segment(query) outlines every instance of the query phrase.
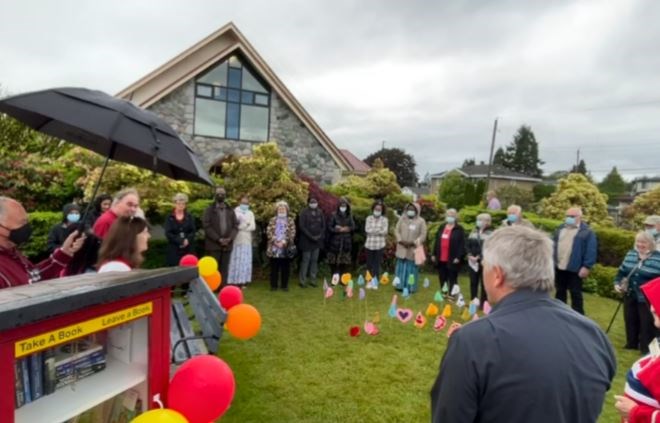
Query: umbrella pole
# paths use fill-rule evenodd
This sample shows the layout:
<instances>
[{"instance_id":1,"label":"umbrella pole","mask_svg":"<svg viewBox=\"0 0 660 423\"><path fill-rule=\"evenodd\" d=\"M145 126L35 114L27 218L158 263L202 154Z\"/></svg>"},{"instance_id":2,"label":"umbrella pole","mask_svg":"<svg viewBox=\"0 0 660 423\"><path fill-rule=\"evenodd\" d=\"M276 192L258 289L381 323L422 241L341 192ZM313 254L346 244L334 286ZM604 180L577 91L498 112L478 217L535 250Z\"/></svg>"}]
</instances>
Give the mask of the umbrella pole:
<instances>
[{"instance_id":1,"label":"umbrella pole","mask_svg":"<svg viewBox=\"0 0 660 423\"><path fill-rule=\"evenodd\" d=\"M86 207L81 220L84 226L83 229L86 233L88 229L92 229L86 227L86 219L92 205L97 195L100 185L109 162L111 156L113 156L115 149L116 145L114 142L109 153L106 157L99 177L97 181L91 198Z\"/></svg>"}]
</instances>

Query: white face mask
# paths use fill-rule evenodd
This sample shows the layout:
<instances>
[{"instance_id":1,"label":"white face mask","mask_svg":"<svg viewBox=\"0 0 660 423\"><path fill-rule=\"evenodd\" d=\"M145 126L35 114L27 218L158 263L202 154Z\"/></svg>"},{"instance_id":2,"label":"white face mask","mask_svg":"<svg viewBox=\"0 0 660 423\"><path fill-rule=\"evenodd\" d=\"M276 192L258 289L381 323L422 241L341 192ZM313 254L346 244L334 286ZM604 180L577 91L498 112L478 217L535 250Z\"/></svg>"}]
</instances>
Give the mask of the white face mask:
<instances>
[{"instance_id":1,"label":"white face mask","mask_svg":"<svg viewBox=\"0 0 660 423\"><path fill-rule=\"evenodd\" d=\"M312 209L316 209L318 207L318 203L310 203L309 206Z\"/></svg>"},{"instance_id":2,"label":"white face mask","mask_svg":"<svg viewBox=\"0 0 660 423\"><path fill-rule=\"evenodd\" d=\"M343 206L342 206L339 208L340 212L345 213L347 211L347 207Z\"/></svg>"},{"instance_id":3,"label":"white face mask","mask_svg":"<svg viewBox=\"0 0 660 423\"><path fill-rule=\"evenodd\" d=\"M286 218L287 216L287 214L285 213L278 213L278 217L282 218Z\"/></svg>"},{"instance_id":4,"label":"white face mask","mask_svg":"<svg viewBox=\"0 0 660 423\"><path fill-rule=\"evenodd\" d=\"M383 213L379 210L374 210L373 215L376 217L380 217L382 214Z\"/></svg>"}]
</instances>

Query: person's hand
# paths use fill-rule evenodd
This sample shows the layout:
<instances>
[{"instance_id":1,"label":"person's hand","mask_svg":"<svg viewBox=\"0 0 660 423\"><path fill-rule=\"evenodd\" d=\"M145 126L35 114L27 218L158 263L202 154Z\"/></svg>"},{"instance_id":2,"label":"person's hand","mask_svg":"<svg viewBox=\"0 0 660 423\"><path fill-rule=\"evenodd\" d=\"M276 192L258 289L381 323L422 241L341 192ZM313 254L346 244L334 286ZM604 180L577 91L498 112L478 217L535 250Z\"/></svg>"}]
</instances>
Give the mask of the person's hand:
<instances>
[{"instance_id":1,"label":"person's hand","mask_svg":"<svg viewBox=\"0 0 660 423\"><path fill-rule=\"evenodd\" d=\"M590 272L590 270L589 269L585 267L581 267L578 273L578 276L582 279L587 278Z\"/></svg>"},{"instance_id":2,"label":"person's hand","mask_svg":"<svg viewBox=\"0 0 660 423\"><path fill-rule=\"evenodd\" d=\"M79 237L77 236L80 234L78 230L76 230L69 235L62 244L61 249L67 255L72 257L76 252L80 250L86 238L84 234Z\"/></svg>"},{"instance_id":3,"label":"person's hand","mask_svg":"<svg viewBox=\"0 0 660 423\"><path fill-rule=\"evenodd\" d=\"M188 239L184 239L183 244L182 242L182 247L184 248L188 247L189 243Z\"/></svg>"},{"instance_id":4,"label":"person's hand","mask_svg":"<svg viewBox=\"0 0 660 423\"><path fill-rule=\"evenodd\" d=\"M615 284L614 287L614 291L618 294L623 294L623 292L622 288L620 284Z\"/></svg>"},{"instance_id":5,"label":"person's hand","mask_svg":"<svg viewBox=\"0 0 660 423\"><path fill-rule=\"evenodd\" d=\"M628 419L630 412L638 405L634 401L627 397L622 395L615 395L615 407L619 413L624 419Z\"/></svg>"},{"instance_id":6,"label":"person's hand","mask_svg":"<svg viewBox=\"0 0 660 423\"><path fill-rule=\"evenodd\" d=\"M457 258L453 260L453 264L459 264L460 262L461 261Z\"/></svg>"},{"instance_id":7,"label":"person's hand","mask_svg":"<svg viewBox=\"0 0 660 423\"><path fill-rule=\"evenodd\" d=\"M436 257L433 255L431 255L431 262L434 263L436 262Z\"/></svg>"}]
</instances>

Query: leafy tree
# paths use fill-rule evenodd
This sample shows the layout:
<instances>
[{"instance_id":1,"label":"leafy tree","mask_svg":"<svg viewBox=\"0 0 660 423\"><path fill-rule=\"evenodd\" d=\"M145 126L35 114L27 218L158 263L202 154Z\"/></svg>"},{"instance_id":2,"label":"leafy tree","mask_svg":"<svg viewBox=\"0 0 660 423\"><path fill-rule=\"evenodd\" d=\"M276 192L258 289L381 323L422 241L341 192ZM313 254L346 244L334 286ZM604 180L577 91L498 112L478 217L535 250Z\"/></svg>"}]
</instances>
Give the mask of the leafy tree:
<instances>
[{"instance_id":1,"label":"leafy tree","mask_svg":"<svg viewBox=\"0 0 660 423\"><path fill-rule=\"evenodd\" d=\"M520 205L524 209L528 209L532 203L534 199L533 193L529 190L518 187L514 185L508 185L500 187L496 191L496 196L504 207L513 204Z\"/></svg>"},{"instance_id":2,"label":"leafy tree","mask_svg":"<svg viewBox=\"0 0 660 423\"><path fill-rule=\"evenodd\" d=\"M416 163L414 157L403 150L398 148L391 148L387 149L382 149L368 156L364 160L369 166L373 166L374 162L377 158L381 159L385 167L392 171L396 176L396 180L400 186L416 186L418 180L418 176L416 172Z\"/></svg>"},{"instance_id":3,"label":"leafy tree","mask_svg":"<svg viewBox=\"0 0 660 423\"><path fill-rule=\"evenodd\" d=\"M633 229L640 228L645 217L649 215L657 214L660 209L660 186L659 186L636 197L631 205L625 208L622 214L626 226Z\"/></svg>"},{"instance_id":4,"label":"leafy tree","mask_svg":"<svg viewBox=\"0 0 660 423\"><path fill-rule=\"evenodd\" d=\"M424 218L427 223L441 221L445 216L445 211L446 213L445 205L440 201L436 195L424 195L417 201L421 208L421 217Z\"/></svg>"},{"instance_id":5,"label":"leafy tree","mask_svg":"<svg viewBox=\"0 0 660 423\"><path fill-rule=\"evenodd\" d=\"M542 183L534 186L532 190L534 197L534 202L538 202L545 198L549 197L556 189L555 185Z\"/></svg>"},{"instance_id":6,"label":"leafy tree","mask_svg":"<svg viewBox=\"0 0 660 423\"><path fill-rule=\"evenodd\" d=\"M330 216L338 208L339 198L324 189L311 177L304 175L299 175L300 179L308 184L309 197L313 197L317 199L320 208L326 216Z\"/></svg>"},{"instance_id":7,"label":"leafy tree","mask_svg":"<svg viewBox=\"0 0 660 423\"><path fill-rule=\"evenodd\" d=\"M600 191L608 196L608 201L611 205L616 202L616 197L622 195L626 192L627 186L625 181L620 174L615 165L610 172L606 176L601 183L597 184Z\"/></svg>"},{"instance_id":8,"label":"leafy tree","mask_svg":"<svg viewBox=\"0 0 660 423\"><path fill-rule=\"evenodd\" d=\"M541 216L554 219L563 219L565 214L566 210L572 206L578 206L582 208L583 214L583 220L587 221L593 224L608 225L612 225L612 220L607 211L607 197L599 191L597 187L585 176L577 173L572 173L559 181L556 191L550 196L541 201Z\"/></svg>"},{"instance_id":9,"label":"leafy tree","mask_svg":"<svg viewBox=\"0 0 660 423\"><path fill-rule=\"evenodd\" d=\"M540 166L545 163L539 159L538 145L533 132L529 126L522 125L514 136L512 143L506 147L506 151L501 153L499 148L496 154L497 163L513 171L532 176L540 177L542 173Z\"/></svg>"},{"instance_id":10,"label":"leafy tree","mask_svg":"<svg viewBox=\"0 0 660 423\"><path fill-rule=\"evenodd\" d=\"M465 197L467 181L457 172L451 172L443 178L438 190L438 198L450 208L460 209L464 207L466 203Z\"/></svg>"},{"instance_id":11,"label":"leafy tree","mask_svg":"<svg viewBox=\"0 0 660 423\"><path fill-rule=\"evenodd\" d=\"M468 158L470 159L465 159L461 167L464 168L468 166L472 166L476 165L476 161L475 158Z\"/></svg>"},{"instance_id":12,"label":"leafy tree","mask_svg":"<svg viewBox=\"0 0 660 423\"><path fill-rule=\"evenodd\" d=\"M496 166L506 167L508 166L506 154L503 148L499 147L496 151L493 158L493 165Z\"/></svg>"},{"instance_id":13,"label":"leafy tree","mask_svg":"<svg viewBox=\"0 0 660 423\"><path fill-rule=\"evenodd\" d=\"M574 165L571 170L570 173L579 173L586 176L588 175L588 170L587 172L586 164L584 160L580 160L578 164L579 165Z\"/></svg>"},{"instance_id":14,"label":"leafy tree","mask_svg":"<svg viewBox=\"0 0 660 423\"><path fill-rule=\"evenodd\" d=\"M282 200L287 202L292 213L297 214L305 206L308 196L308 184L302 181L288 168L286 159L282 154L276 143L270 142L254 146L252 156L241 157L231 162L223 163L224 184L229 196L230 202L236 204L242 195L246 194L250 196L251 208L259 222L266 222L274 215L275 211L274 207L277 201Z\"/></svg>"}]
</instances>

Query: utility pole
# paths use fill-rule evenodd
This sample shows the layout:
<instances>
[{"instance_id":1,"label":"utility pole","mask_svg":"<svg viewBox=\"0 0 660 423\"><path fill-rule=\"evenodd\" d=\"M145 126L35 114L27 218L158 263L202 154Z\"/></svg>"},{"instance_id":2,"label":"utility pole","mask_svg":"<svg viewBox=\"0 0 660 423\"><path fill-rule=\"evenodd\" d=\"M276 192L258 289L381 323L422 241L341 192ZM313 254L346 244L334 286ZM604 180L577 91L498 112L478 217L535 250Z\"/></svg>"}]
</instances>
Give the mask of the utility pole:
<instances>
[{"instance_id":1,"label":"utility pole","mask_svg":"<svg viewBox=\"0 0 660 423\"><path fill-rule=\"evenodd\" d=\"M381 150L384 150L385 149L385 145L386 141L384 139L382 142Z\"/></svg>"},{"instance_id":2,"label":"utility pole","mask_svg":"<svg viewBox=\"0 0 660 423\"><path fill-rule=\"evenodd\" d=\"M577 151L576 166L575 164L576 171L579 167L580 159L580 150L578 147Z\"/></svg>"},{"instance_id":3,"label":"utility pole","mask_svg":"<svg viewBox=\"0 0 660 423\"><path fill-rule=\"evenodd\" d=\"M497 129L498 123L498 118L496 118L494 122L490 151L488 168L486 186L486 191L490 191L490 183L492 170L493 160L494 149Z\"/></svg>"}]
</instances>

